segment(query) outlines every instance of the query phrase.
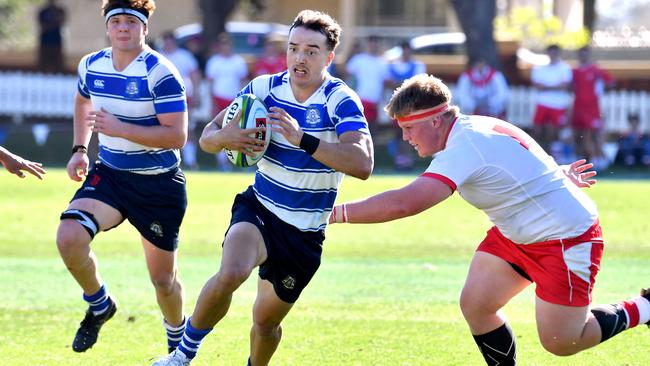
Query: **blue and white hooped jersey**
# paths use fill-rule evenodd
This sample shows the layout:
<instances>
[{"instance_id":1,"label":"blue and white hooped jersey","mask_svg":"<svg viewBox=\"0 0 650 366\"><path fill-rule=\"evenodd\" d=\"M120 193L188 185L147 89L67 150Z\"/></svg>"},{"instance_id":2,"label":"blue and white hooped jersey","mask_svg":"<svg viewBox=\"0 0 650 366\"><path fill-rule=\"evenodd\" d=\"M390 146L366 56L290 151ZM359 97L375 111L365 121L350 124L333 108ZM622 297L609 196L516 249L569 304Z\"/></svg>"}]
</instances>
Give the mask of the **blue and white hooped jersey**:
<instances>
[{"instance_id":1,"label":"blue and white hooped jersey","mask_svg":"<svg viewBox=\"0 0 650 366\"><path fill-rule=\"evenodd\" d=\"M263 159L259 162L253 187L257 197L263 205L281 219L303 231L317 231L325 228L336 198L338 187L344 175L314 159L303 150L291 144L280 133L274 133ZM289 82L289 74L285 72L273 75L262 75L251 81L239 94L251 93L263 100L267 107L279 107L285 110L297 121L304 132L311 134L326 142L337 143L340 135L349 131L357 131L369 134L368 125L363 113L362 106L358 95L342 81L329 75L318 90L303 103L296 101Z\"/></svg>"},{"instance_id":2,"label":"blue and white hooped jersey","mask_svg":"<svg viewBox=\"0 0 650 366\"><path fill-rule=\"evenodd\" d=\"M182 79L174 65L157 52L147 47L121 72L116 71L113 65L111 47L83 56L78 68L78 92L84 97L91 99L94 110L104 109L113 114L122 122L145 126L161 125L156 115L160 114L187 111L187 104ZM178 149L165 149L147 146L122 138L109 136L99 133L99 160L108 167L140 174L157 174L172 170L180 165L180 154Z\"/></svg>"}]
</instances>

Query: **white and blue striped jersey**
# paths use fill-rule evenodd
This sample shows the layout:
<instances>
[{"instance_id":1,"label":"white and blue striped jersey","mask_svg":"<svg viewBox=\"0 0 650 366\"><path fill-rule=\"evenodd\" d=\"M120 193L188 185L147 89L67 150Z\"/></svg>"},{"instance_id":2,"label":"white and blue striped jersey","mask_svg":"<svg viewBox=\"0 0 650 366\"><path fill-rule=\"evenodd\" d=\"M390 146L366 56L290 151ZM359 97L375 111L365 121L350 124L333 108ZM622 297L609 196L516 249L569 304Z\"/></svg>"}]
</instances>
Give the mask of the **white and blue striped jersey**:
<instances>
[{"instance_id":1,"label":"white and blue striped jersey","mask_svg":"<svg viewBox=\"0 0 650 366\"><path fill-rule=\"evenodd\" d=\"M291 144L280 133L274 133L263 159L259 162L253 187L257 197L264 206L285 222L303 231L317 231L325 228L336 198L338 187L344 175L314 159L303 150ZM296 101L289 82L289 75L286 71L273 75L262 75L251 81L239 94L251 93L263 100L267 107L280 107L289 113L298 123L304 132L311 134L326 142L337 143L340 135L351 130L370 134L359 97L341 80L328 75L320 88L303 103Z\"/></svg>"},{"instance_id":2,"label":"white and blue striped jersey","mask_svg":"<svg viewBox=\"0 0 650 366\"><path fill-rule=\"evenodd\" d=\"M111 47L83 56L78 68L78 92L84 97L91 99L94 111L102 108L115 115L120 121L145 126L161 125L156 115L160 114L187 111L187 104L182 79L174 65L157 52L147 47L121 72L114 70ZM165 149L147 146L123 138L109 136L99 133L99 160L108 167L140 174L157 174L172 170L180 165L180 155L178 149Z\"/></svg>"}]
</instances>

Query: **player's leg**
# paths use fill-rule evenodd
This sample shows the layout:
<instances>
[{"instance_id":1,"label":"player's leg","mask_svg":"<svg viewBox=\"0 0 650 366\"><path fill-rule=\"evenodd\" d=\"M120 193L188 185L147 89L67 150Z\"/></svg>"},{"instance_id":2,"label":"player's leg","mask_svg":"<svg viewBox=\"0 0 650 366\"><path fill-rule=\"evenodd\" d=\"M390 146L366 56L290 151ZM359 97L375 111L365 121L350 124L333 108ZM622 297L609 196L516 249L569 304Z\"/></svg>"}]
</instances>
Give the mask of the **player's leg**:
<instances>
[{"instance_id":1,"label":"player's leg","mask_svg":"<svg viewBox=\"0 0 650 366\"><path fill-rule=\"evenodd\" d=\"M514 365L516 361L516 354L515 339L504 315L501 309L509 300L532 283L520 274L506 261L490 253L477 251L472 260L467 278L461 294L460 304L462 312L469 326L473 336L488 365Z\"/></svg>"},{"instance_id":2,"label":"player's leg","mask_svg":"<svg viewBox=\"0 0 650 366\"><path fill-rule=\"evenodd\" d=\"M589 310L589 306L573 307L550 303L539 298L536 299L536 315L540 340L545 349L558 356L565 356L574 354L580 351L594 346L620 333L625 330L650 321L650 294L644 292L643 295L630 300L608 305L598 305Z\"/></svg>"},{"instance_id":3,"label":"player's leg","mask_svg":"<svg viewBox=\"0 0 650 366\"><path fill-rule=\"evenodd\" d=\"M282 336L281 322L291 309L293 304L281 300L276 294L272 283L266 280L258 279L258 291L257 296L253 310L253 325L250 332L250 357L249 361L251 366L263 366L267 365L278 346Z\"/></svg>"},{"instance_id":4,"label":"player's leg","mask_svg":"<svg viewBox=\"0 0 650 366\"><path fill-rule=\"evenodd\" d=\"M220 270L206 282L199 296L193 313L187 324L187 328L178 350L184 354L188 359L194 358L203 339L226 314L229 308L233 293L250 275L253 269L266 259L266 250L262 236L258 228L249 222L239 222L230 227L224 241Z\"/></svg>"},{"instance_id":5,"label":"player's leg","mask_svg":"<svg viewBox=\"0 0 650 366\"><path fill-rule=\"evenodd\" d=\"M141 237L147 265L151 281L154 286L156 294L156 298L164 318L163 323L166 330L168 342L168 351L171 352L176 349L180 341L185 328L185 319L183 313L183 287L177 275L177 268L176 261L177 251L170 251L159 248L143 237Z\"/></svg>"},{"instance_id":6,"label":"player's leg","mask_svg":"<svg viewBox=\"0 0 650 366\"><path fill-rule=\"evenodd\" d=\"M85 198L73 200L61 216L61 221L58 228L56 242L60 255L69 271L83 290L83 297L89 306L88 311L77 332L72 346L75 351L82 352L93 346L97 339L98 333L103 323L112 317L116 309L115 304L108 294L99 274L97 266L97 259L90 247L90 243L97 232L116 226L122 221L122 216L119 211L105 203L95 199Z\"/></svg>"}]
</instances>

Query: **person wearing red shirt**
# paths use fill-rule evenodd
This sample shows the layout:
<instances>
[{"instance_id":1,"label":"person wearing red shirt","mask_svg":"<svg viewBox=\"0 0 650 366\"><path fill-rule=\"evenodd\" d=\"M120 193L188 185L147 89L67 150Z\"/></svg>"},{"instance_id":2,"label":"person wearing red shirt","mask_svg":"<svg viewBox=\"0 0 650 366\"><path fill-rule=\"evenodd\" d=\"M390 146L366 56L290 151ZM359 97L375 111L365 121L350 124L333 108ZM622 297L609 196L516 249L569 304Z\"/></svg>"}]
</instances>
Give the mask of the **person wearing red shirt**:
<instances>
[{"instance_id":1,"label":"person wearing red shirt","mask_svg":"<svg viewBox=\"0 0 650 366\"><path fill-rule=\"evenodd\" d=\"M287 68L285 51L283 46L284 40L276 35L269 35L266 39L263 54L254 62L253 71L254 76L258 76L268 74L274 74L285 71Z\"/></svg>"},{"instance_id":2,"label":"person wearing red shirt","mask_svg":"<svg viewBox=\"0 0 650 366\"><path fill-rule=\"evenodd\" d=\"M604 136L603 131L604 124L599 106L599 98L605 86L610 87L614 85L614 80L608 72L602 69L591 61L591 52L589 47L585 46L578 51L579 65L572 70L573 76L574 102L571 125L573 129L578 157L583 157L593 162L596 169L604 169L608 164L603 151Z\"/></svg>"}]
</instances>

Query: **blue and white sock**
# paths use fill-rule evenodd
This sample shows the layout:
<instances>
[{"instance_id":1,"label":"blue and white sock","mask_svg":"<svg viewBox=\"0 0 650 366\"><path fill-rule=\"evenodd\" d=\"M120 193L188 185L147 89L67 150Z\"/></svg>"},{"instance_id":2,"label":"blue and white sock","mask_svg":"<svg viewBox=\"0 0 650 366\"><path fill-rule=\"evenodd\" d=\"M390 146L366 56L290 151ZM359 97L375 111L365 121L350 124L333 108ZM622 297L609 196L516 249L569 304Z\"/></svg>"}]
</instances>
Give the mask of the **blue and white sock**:
<instances>
[{"instance_id":1,"label":"blue and white sock","mask_svg":"<svg viewBox=\"0 0 650 366\"><path fill-rule=\"evenodd\" d=\"M186 320L185 317L179 326L175 327L171 325L164 319L163 324L166 331L167 338L168 348L173 349L177 348L181 340L186 327Z\"/></svg>"},{"instance_id":2,"label":"blue and white sock","mask_svg":"<svg viewBox=\"0 0 650 366\"><path fill-rule=\"evenodd\" d=\"M95 316L99 315L103 313L108 310L109 304L109 296L106 289L105 285L102 285L98 291L94 294L90 295L83 294L83 298L89 305L90 310L92 311Z\"/></svg>"},{"instance_id":3,"label":"blue and white sock","mask_svg":"<svg viewBox=\"0 0 650 366\"><path fill-rule=\"evenodd\" d=\"M203 339L208 334L212 331L212 328L204 330L200 330L195 328L191 325L191 316L186 323L186 328L182 339L177 349L182 352L189 359L193 359L196 355Z\"/></svg>"}]
</instances>

